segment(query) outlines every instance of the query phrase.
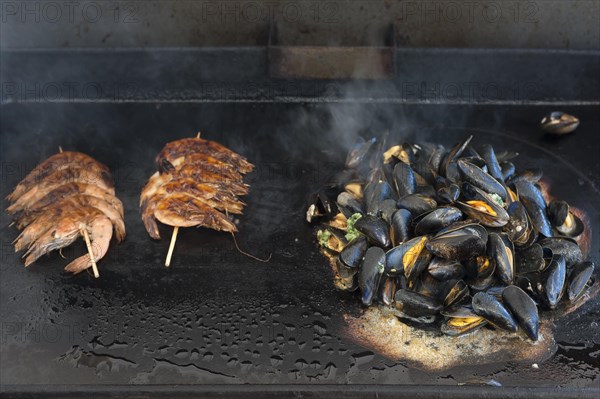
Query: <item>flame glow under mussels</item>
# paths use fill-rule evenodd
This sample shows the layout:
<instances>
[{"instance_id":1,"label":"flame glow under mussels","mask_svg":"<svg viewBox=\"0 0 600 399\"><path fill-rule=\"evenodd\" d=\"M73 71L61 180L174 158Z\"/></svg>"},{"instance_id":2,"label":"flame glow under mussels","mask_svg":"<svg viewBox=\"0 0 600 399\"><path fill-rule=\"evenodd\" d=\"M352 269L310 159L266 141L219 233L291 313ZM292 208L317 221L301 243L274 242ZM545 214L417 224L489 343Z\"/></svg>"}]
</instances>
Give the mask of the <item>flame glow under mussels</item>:
<instances>
[{"instance_id":1,"label":"flame glow under mussels","mask_svg":"<svg viewBox=\"0 0 600 399\"><path fill-rule=\"evenodd\" d=\"M441 145L400 143L385 147L375 139L359 141L348 156L338 185L316 195L308 209L324 209L326 204L332 208L331 212L314 213L311 222L318 220L324 224L316 233L325 253L335 261L336 288L350 292L358 290L363 306L383 306L400 319L419 325L436 323L444 334L452 336L473 332L485 327L516 333L520 330L533 341L538 340L539 311L560 309L585 300L585 293L594 282L594 263L586 262L575 238L585 232L585 225L571 211L567 202L557 199L548 204L538 184L543 172L535 167L518 171L513 162L514 155L508 152L498 153L488 143L476 148L469 137L448 150Z\"/></svg>"}]
</instances>

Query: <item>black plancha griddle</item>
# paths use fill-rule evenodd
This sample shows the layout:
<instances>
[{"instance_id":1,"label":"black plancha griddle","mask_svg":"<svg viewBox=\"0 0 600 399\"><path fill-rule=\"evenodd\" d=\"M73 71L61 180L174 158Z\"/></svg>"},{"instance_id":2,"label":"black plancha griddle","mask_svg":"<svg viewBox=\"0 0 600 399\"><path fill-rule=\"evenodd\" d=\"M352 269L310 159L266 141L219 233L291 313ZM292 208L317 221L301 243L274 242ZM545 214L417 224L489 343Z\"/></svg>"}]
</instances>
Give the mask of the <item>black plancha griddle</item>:
<instances>
[{"instance_id":1,"label":"black plancha griddle","mask_svg":"<svg viewBox=\"0 0 600 399\"><path fill-rule=\"evenodd\" d=\"M600 391L600 301L598 296L556 326L557 353L534 368L529 362L463 366L433 374L381 356L343 334L344 315L362 312L356 297L334 291L329 263L319 252L312 227L303 220L308 197L342 169L346 151L358 135L381 137L387 130L395 140L428 141L450 145L472 133L477 143L490 142L498 150L519 151L518 166L541 166L553 193L585 211L593 228L590 259L600 261L600 123L598 53L581 52L412 50L398 55L398 71L392 80L331 81L273 78L266 74L264 50L12 51L2 52L2 80L18 87L33 83L95 82L107 89L94 99L82 92L59 98L4 92L0 111L1 197L5 196L32 167L61 148L87 153L110 167L126 212L127 238L120 246L113 242L107 256L99 263L100 279L87 274L74 277L61 270L69 262L55 252L25 269L10 243L18 234L5 212L1 213L0 317L1 323L0 380L3 397L118 397L280 397L284 396L395 397L596 397ZM166 142L198 133L245 155L257 168L248 178L251 188L237 238L240 248L259 257L273 256L267 264L239 254L230 235L196 228L181 229L170 269L163 267L171 230L162 225L162 241L152 241L145 231L138 214L139 191L155 169L153 158ZM401 91L401 83L443 84L476 80L460 80L466 67L480 81L524 87L528 81L537 87L520 98L506 93L496 98L418 96ZM579 116L581 124L574 134L558 139L547 137L537 127L543 115L556 109ZM83 242L62 251L67 260L85 253ZM453 65L441 71L439 62L450 59ZM236 61L237 82L230 81Z\"/></svg>"}]
</instances>

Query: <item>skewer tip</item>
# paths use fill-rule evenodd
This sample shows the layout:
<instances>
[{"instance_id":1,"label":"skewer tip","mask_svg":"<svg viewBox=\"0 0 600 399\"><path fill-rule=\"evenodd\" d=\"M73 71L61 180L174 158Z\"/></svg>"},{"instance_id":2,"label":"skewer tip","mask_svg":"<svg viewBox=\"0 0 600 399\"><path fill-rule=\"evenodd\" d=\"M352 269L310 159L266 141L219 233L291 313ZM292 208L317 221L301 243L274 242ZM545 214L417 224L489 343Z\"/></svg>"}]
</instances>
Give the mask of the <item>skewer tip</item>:
<instances>
[{"instance_id":1,"label":"skewer tip","mask_svg":"<svg viewBox=\"0 0 600 399\"><path fill-rule=\"evenodd\" d=\"M178 231L179 227L175 226L173 230L173 231L168 251L167 256L165 262L165 266L169 268L174 249Z\"/></svg>"},{"instance_id":2,"label":"skewer tip","mask_svg":"<svg viewBox=\"0 0 600 399\"><path fill-rule=\"evenodd\" d=\"M82 235L85 241L88 252L90 257L90 261L92 266L93 272L95 278L99 278L99 273L93 252L89 236L85 225L82 224L78 227L80 228L80 232Z\"/></svg>"}]
</instances>

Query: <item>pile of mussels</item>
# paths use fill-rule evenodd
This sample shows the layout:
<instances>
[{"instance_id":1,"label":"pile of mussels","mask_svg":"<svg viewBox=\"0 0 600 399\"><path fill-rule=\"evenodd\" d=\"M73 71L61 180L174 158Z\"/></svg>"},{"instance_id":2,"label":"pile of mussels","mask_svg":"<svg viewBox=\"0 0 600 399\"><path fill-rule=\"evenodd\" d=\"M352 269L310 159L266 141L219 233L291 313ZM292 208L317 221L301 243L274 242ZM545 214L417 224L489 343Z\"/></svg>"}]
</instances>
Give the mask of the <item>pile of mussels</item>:
<instances>
[{"instance_id":1,"label":"pile of mussels","mask_svg":"<svg viewBox=\"0 0 600 399\"><path fill-rule=\"evenodd\" d=\"M440 145L403 143L386 149L374 139L358 142L348 154L346 168L331 185L315 195L307 211L307 222L324 221L317 233L318 241L335 266L337 288L346 291L359 290L363 305L371 306L377 303L389 307L400 319L420 323L441 323L441 332L454 336L474 331L486 325L514 332L520 327L533 341L538 339L539 309L551 310L563 303L571 304L582 299L593 282L594 263L583 261L582 252L575 239L585 231L584 225L565 201L553 200L547 203L538 183L543 172L535 168L518 172L511 160L518 154L508 152L496 153L491 145L471 146L471 136L449 150Z\"/></svg>"}]
</instances>

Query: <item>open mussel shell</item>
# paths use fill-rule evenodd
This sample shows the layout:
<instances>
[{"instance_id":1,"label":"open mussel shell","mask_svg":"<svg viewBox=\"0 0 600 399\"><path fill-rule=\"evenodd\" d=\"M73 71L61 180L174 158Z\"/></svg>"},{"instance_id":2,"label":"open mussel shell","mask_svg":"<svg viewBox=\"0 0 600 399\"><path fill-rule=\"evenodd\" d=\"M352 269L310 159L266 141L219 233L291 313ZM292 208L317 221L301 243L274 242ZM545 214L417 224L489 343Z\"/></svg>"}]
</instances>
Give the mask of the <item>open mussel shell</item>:
<instances>
[{"instance_id":1,"label":"open mussel shell","mask_svg":"<svg viewBox=\"0 0 600 399\"><path fill-rule=\"evenodd\" d=\"M347 182L343 185L345 191L351 195L358 200L361 200L363 197L363 185L361 181L356 180L352 180Z\"/></svg>"},{"instance_id":2,"label":"open mussel shell","mask_svg":"<svg viewBox=\"0 0 600 399\"><path fill-rule=\"evenodd\" d=\"M385 165L390 163L394 164L398 162L402 162L409 165L413 163L415 159L415 151L409 143L404 143L401 145L396 145L391 147L387 150L383 154Z\"/></svg>"},{"instance_id":3,"label":"open mussel shell","mask_svg":"<svg viewBox=\"0 0 600 399\"><path fill-rule=\"evenodd\" d=\"M338 258L335 263L335 269L334 284L335 288L341 291L352 292L358 289L358 282L356 276L358 269L350 269L345 266Z\"/></svg>"},{"instance_id":4,"label":"open mussel shell","mask_svg":"<svg viewBox=\"0 0 600 399\"><path fill-rule=\"evenodd\" d=\"M509 220L509 216L505 209L500 205L489 195L482 190L470 184L465 182L462 187L463 195L466 199L457 202L457 206L466 214L470 217L480 222L482 225L490 227L501 227L507 224Z\"/></svg>"},{"instance_id":5,"label":"open mussel shell","mask_svg":"<svg viewBox=\"0 0 600 399\"><path fill-rule=\"evenodd\" d=\"M495 273L496 265L495 260L487 256L478 256L466 262L467 268L467 273L470 278L467 281L473 292L485 291L491 286L497 283L497 279Z\"/></svg>"},{"instance_id":6,"label":"open mussel shell","mask_svg":"<svg viewBox=\"0 0 600 399\"><path fill-rule=\"evenodd\" d=\"M431 258L431 256L425 248L427 237L424 236L420 237L416 237L410 240L400 244L387 252L386 257L387 262L385 271L387 275L396 276L402 272L409 281L414 281L426 268Z\"/></svg>"},{"instance_id":7,"label":"open mussel shell","mask_svg":"<svg viewBox=\"0 0 600 399\"><path fill-rule=\"evenodd\" d=\"M582 296L590 282L594 271L594 263L590 262L582 262L575 265L569 276L568 291L568 297L571 302L575 302L579 298Z\"/></svg>"},{"instance_id":8,"label":"open mussel shell","mask_svg":"<svg viewBox=\"0 0 600 399\"><path fill-rule=\"evenodd\" d=\"M359 201L353 195L349 193L344 191L339 194L337 198L336 203L340 211L349 219L354 213L364 214L365 212L363 207Z\"/></svg>"},{"instance_id":9,"label":"open mussel shell","mask_svg":"<svg viewBox=\"0 0 600 399\"><path fill-rule=\"evenodd\" d=\"M543 117L541 121L540 126L543 130L551 134L556 135L562 135L570 133L574 131L578 127L580 122L578 118L574 116L559 111L555 111L550 113Z\"/></svg>"},{"instance_id":10,"label":"open mussel shell","mask_svg":"<svg viewBox=\"0 0 600 399\"><path fill-rule=\"evenodd\" d=\"M321 191L312 196L312 199L306 213L306 218L307 222L311 223L321 218L329 219L333 218L338 211L336 204L332 201L329 198L325 192Z\"/></svg>"},{"instance_id":11,"label":"open mussel shell","mask_svg":"<svg viewBox=\"0 0 600 399\"><path fill-rule=\"evenodd\" d=\"M487 251L489 257L495 262L495 271L502 282L506 285L512 285L515 273L514 248L512 244L505 235L501 235L496 233L490 233L488 237Z\"/></svg>"},{"instance_id":12,"label":"open mussel shell","mask_svg":"<svg viewBox=\"0 0 600 399\"><path fill-rule=\"evenodd\" d=\"M441 164L439 172L443 175L449 178L449 165L452 164L456 167L455 161L462 155L465 150L469 145L473 137L472 135L465 140L454 145L446 155Z\"/></svg>"},{"instance_id":13,"label":"open mussel shell","mask_svg":"<svg viewBox=\"0 0 600 399\"><path fill-rule=\"evenodd\" d=\"M455 260L465 260L480 255L485 251L488 235L486 230L481 226L476 224L472 224L453 230L441 232L431 240L427 242L426 246L429 251L436 256L446 259Z\"/></svg>"},{"instance_id":14,"label":"open mussel shell","mask_svg":"<svg viewBox=\"0 0 600 399\"><path fill-rule=\"evenodd\" d=\"M319 242L324 249L324 250L333 255L338 255L345 247L348 243L343 232L336 228L330 226L326 226L317 232L317 235Z\"/></svg>"},{"instance_id":15,"label":"open mussel shell","mask_svg":"<svg viewBox=\"0 0 600 399\"><path fill-rule=\"evenodd\" d=\"M433 199L429 197L418 194L412 194L399 199L398 204L397 203L399 209L405 209L409 211L413 216L418 216L431 211L437 207L437 202Z\"/></svg>"},{"instance_id":16,"label":"open mussel shell","mask_svg":"<svg viewBox=\"0 0 600 399\"><path fill-rule=\"evenodd\" d=\"M390 229L389 224L382 219L378 217L370 215L365 215L356 221L354 227L360 232L365 235L372 244L383 248L387 248L391 246L390 233Z\"/></svg>"},{"instance_id":17,"label":"open mussel shell","mask_svg":"<svg viewBox=\"0 0 600 399\"><path fill-rule=\"evenodd\" d=\"M472 305L474 312L478 315L483 317L495 326L501 329L513 332L517 332L518 326L512 315L500 301L496 297L485 292L477 292L472 299Z\"/></svg>"},{"instance_id":18,"label":"open mussel shell","mask_svg":"<svg viewBox=\"0 0 600 399\"><path fill-rule=\"evenodd\" d=\"M449 307L458 303L464 300L469 294L469 288L467 284L462 280L449 280L445 285L443 292L443 303L444 307Z\"/></svg>"},{"instance_id":19,"label":"open mussel shell","mask_svg":"<svg viewBox=\"0 0 600 399\"><path fill-rule=\"evenodd\" d=\"M502 294L502 301L507 306L519 325L530 339L536 342L538 338L539 322L539 318L537 306L531 297L527 293L517 286L512 285L505 288Z\"/></svg>"},{"instance_id":20,"label":"open mussel shell","mask_svg":"<svg viewBox=\"0 0 600 399\"><path fill-rule=\"evenodd\" d=\"M355 168L359 167L366 158L368 158L371 149L376 142L377 141L374 137L367 141L360 137L359 137L353 148L349 151L345 164L347 168Z\"/></svg>"},{"instance_id":21,"label":"open mussel shell","mask_svg":"<svg viewBox=\"0 0 600 399\"><path fill-rule=\"evenodd\" d=\"M403 209L399 209L392 215L391 222L391 238L393 245L397 245L410 239L412 235L412 216L409 210Z\"/></svg>"},{"instance_id":22,"label":"open mussel shell","mask_svg":"<svg viewBox=\"0 0 600 399\"><path fill-rule=\"evenodd\" d=\"M580 218L571 212L567 202L560 200L553 200L548 206L547 210L550 222L556 229L560 233L572 237L578 237L584 230L584 225Z\"/></svg>"},{"instance_id":23,"label":"open mussel shell","mask_svg":"<svg viewBox=\"0 0 600 399\"><path fill-rule=\"evenodd\" d=\"M377 290L379 286L385 267L386 260L385 253L380 247L370 247L366 253L358 275L358 284L361 291L361 295L362 303L366 306L370 306L374 298L377 294Z\"/></svg>"},{"instance_id":24,"label":"open mussel shell","mask_svg":"<svg viewBox=\"0 0 600 399\"><path fill-rule=\"evenodd\" d=\"M441 326L441 330L443 334L451 336L458 336L475 331L488 324L488 321L484 318L476 314L473 309L470 305L463 305L456 307L452 307L442 310L441 314L448 318Z\"/></svg>"},{"instance_id":25,"label":"open mussel shell","mask_svg":"<svg viewBox=\"0 0 600 399\"><path fill-rule=\"evenodd\" d=\"M530 224L526 209L520 201L511 202L507 209L507 214L509 215L509 219L503 230L514 244L518 246L527 246L531 240L536 238L536 234L533 231L532 225Z\"/></svg>"},{"instance_id":26,"label":"open mussel shell","mask_svg":"<svg viewBox=\"0 0 600 399\"><path fill-rule=\"evenodd\" d=\"M443 206L432 211L420 218L415 227L415 234L420 235L435 233L444 228L462 219L462 212L457 208L450 206Z\"/></svg>"},{"instance_id":27,"label":"open mussel shell","mask_svg":"<svg viewBox=\"0 0 600 399\"><path fill-rule=\"evenodd\" d=\"M368 241L366 237L361 235L356 238L347 244L340 253L339 257L342 262L349 268L358 268L362 262L367 250L368 246Z\"/></svg>"},{"instance_id":28,"label":"open mussel shell","mask_svg":"<svg viewBox=\"0 0 600 399\"><path fill-rule=\"evenodd\" d=\"M464 181L468 182L484 191L485 193L498 195L503 201L507 201L507 192L504 186L490 175L474 164L463 159L458 159L457 164L458 168Z\"/></svg>"},{"instance_id":29,"label":"open mussel shell","mask_svg":"<svg viewBox=\"0 0 600 399\"><path fill-rule=\"evenodd\" d=\"M407 316L418 318L422 316L435 316L442 309L442 305L435 299L406 289L400 289L396 291L394 299L396 309Z\"/></svg>"},{"instance_id":30,"label":"open mussel shell","mask_svg":"<svg viewBox=\"0 0 600 399\"><path fill-rule=\"evenodd\" d=\"M550 309L554 309L558 304L563 294L566 281L566 264L564 256L555 253L552 257L550 262L543 274L543 281L544 301Z\"/></svg>"},{"instance_id":31,"label":"open mussel shell","mask_svg":"<svg viewBox=\"0 0 600 399\"><path fill-rule=\"evenodd\" d=\"M553 236L551 224L547 216L547 208L544 197L539 189L535 185L528 181L524 180L520 180L515 183L516 190L520 200L525 207L532 223L536 231L546 237L551 237Z\"/></svg>"},{"instance_id":32,"label":"open mussel shell","mask_svg":"<svg viewBox=\"0 0 600 399\"><path fill-rule=\"evenodd\" d=\"M580 248L575 240L564 237L553 237L551 238L546 238L537 243L543 248L549 250L554 254L559 254L564 256L567 266L570 266L583 261L583 255Z\"/></svg>"}]
</instances>

